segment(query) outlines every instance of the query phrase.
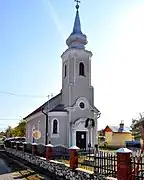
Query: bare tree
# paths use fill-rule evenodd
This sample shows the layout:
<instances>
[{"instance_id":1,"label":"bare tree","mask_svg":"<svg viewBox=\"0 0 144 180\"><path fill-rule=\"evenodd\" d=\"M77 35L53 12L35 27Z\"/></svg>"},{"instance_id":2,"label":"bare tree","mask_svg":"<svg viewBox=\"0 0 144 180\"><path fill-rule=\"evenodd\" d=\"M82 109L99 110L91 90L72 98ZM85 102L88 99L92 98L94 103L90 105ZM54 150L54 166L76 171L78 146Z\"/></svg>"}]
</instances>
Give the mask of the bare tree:
<instances>
[{"instance_id":1,"label":"bare tree","mask_svg":"<svg viewBox=\"0 0 144 180\"><path fill-rule=\"evenodd\" d=\"M132 125L131 123L132 133L134 137L134 139L138 140L141 139L141 123L140 122L144 121L144 113L142 112L143 113L138 113L139 116L136 118L132 119Z\"/></svg>"}]
</instances>

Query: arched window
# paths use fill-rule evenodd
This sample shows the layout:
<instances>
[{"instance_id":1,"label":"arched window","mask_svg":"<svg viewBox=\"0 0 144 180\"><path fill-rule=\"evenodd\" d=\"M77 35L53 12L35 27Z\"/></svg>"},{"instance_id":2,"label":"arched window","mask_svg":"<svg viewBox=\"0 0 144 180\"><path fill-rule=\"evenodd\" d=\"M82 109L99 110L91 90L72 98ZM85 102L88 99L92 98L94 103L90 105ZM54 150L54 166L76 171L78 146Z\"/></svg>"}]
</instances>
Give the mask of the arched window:
<instances>
[{"instance_id":1,"label":"arched window","mask_svg":"<svg viewBox=\"0 0 144 180\"><path fill-rule=\"evenodd\" d=\"M58 132L58 123L56 119L53 121L53 134L57 134Z\"/></svg>"},{"instance_id":2,"label":"arched window","mask_svg":"<svg viewBox=\"0 0 144 180\"><path fill-rule=\"evenodd\" d=\"M84 70L85 72L84 65L81 61L79 64L79 75L84 76L85 76L85 73Z\"/></svg>"},{"instance_id":3,"label":"arched window","mask_svg":"<svg viewBox=\"0 0 144 180\"><path fill-rule=\"evenodd\" d=\"M67 73L67 65L65 63L64 68L64 77L66 77Z\"/></svg>"}]
</instances>

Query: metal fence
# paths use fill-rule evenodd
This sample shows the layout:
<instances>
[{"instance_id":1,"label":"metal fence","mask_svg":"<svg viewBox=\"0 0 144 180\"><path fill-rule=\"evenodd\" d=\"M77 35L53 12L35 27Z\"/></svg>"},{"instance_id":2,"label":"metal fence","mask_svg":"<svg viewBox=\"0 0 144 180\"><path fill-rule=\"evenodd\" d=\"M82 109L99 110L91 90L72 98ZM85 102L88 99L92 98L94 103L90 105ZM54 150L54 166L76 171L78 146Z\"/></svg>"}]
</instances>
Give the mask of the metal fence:
<instances>
[{"instance_id":1,"label":"metal fence","mask_svg":"<svg viewBox=\"0 0 144 180\"><path fill-rule=\"evenodd\" d=\"M78 150L78 164L79 168L85 169L105 176L106 177L114 177L115 179L117 172L117 154L113 152L99 151L95 149L90 148L87 150ZM141 150L137 149L133 149L132 151L131 160L131 169L132 179L135 180L143 180L144 178L144 153L141 153ZM69 164L69 159L70 159L69 155L69 151L67 148L60 146L55 146L57 147L53 147L53 159L56 160L61 161L67 164ZM46 157L46 146L41 144L38 144L36 148L36 155L44 157ZM25 143L25 152L32 153L32 145L31 143L27 143L26 145ZM7 147L15 149L16 147L16 142L8 142L4 145ZM19 150L23 151L23 145L22 143L18 144L20 145Z\"/></svg>"},{"instance_id":2,"label":"metal fence","mask_svg":"<svg viewBox=\"0 0 144 180\"><path fill-rule=\"evenodd\" d=\"M133 151L132 156L131 160L132 159L131 163L132 167L132 179L137 180L143 180L144 178L144 155L143 153L141 154L140 150L136 150L138 151Z\"/></svg>"},{"instance_id":3,"label":"metal fence","mask_svg":"<svg viewBox=\"0 0 144 180\"><path fill-rule=\"evenodd\" d=\"M53 147L53 159L67 163L69 163L69 152L68 148L61 146L57 146Z\"/></svg>"},{"instance_id":4,"label":"metal fence","mask_svg":"<svg viewBox=\"0 0 144 180\"><path fill-rule=\"evenodd\" d=\"M87 170L92 171L96 173L99 173L106 176L112 177L116 177L117 167L117 159L116 154L112 152L108 152L100 151L95 152L91 150L86 150L88 151L80 152L79 153L79 159L78 161L79 167Z\"/></svg>"}]
</instances>

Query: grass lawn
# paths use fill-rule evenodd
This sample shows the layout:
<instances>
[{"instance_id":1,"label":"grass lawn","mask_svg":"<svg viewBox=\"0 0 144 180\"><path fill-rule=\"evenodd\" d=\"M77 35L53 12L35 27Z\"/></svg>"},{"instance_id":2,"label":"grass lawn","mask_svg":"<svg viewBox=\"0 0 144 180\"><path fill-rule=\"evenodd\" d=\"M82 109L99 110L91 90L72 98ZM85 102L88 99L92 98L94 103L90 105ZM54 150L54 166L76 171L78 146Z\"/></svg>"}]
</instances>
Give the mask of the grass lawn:
<instances>
[{"instance_id":1,"label":"grass lawn","mask_svg":"<svg viewBox=\"0 0 144 180\"><path fill-rule=\"evenodd\" d=\"M111 149L107 149L99 148L100 151L107 152L116 152L116 150Z\"/></svg>"},{"instance_id":2,"label":"grass lawn","mask_svg":"<svg viewBox=\"0 0 144 180\"><path fill-rule=\"evenodd\" d=\"M94 159L90 157L90 158L87 156L79 156L78 159L79 165L78 163L78 168L79 168L90 171L92 174L94 171L94 167L92 167L88 165L83 165L84 161L87 160L92 160ZM61 162L69 166L70 165L70 161L68 160L63 159L61 158L62 159L57 159L57 161Z\"/></svg>"},{"instance_id":3,"label":"grass lawn","mask_svg":"<svg viewBox=\"0 0 144 180\"><path fill-rule=\"evenodd\" d=\"M79 164L78 163L78 168L79 168L90 171L93 173L94 168L92 167ZM70 161L69 160L59 159L57 161L61 162L68 166L70 166ZM79 160L80 164L81 163L87 158L85 157L80 157Z\"/></svg>"}]
</instances>

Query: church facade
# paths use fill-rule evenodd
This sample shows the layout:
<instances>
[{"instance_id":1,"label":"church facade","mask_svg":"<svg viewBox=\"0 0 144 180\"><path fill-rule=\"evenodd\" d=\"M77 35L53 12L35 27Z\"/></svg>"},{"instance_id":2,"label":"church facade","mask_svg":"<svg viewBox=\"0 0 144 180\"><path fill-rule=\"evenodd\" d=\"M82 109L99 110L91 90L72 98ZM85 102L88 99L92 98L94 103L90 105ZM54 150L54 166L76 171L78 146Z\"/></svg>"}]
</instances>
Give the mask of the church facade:
<instances>
[{"instance_id":1,"label":"church facade","mask_svg":"<svg viewBox=\"0 0 144 180\"><path fill-rule=\"evenodd\" d=\"M29 142L34 142L42 144L48 144L50 140L52 145L60 145L68 147L75 145L81 148L87 148L89 143L93 146L98 143L97 136L97 120L100 116L100 112L94 105L94 89L91 83L91 63L92 53L84 48L87 43L87 36L82 33L80 20L79 13L79 7L77 4L76 9L76 15L72 32L66 41L68 47L61 57L62 59L62 88L59 94L52 98L37 109L26 117L24 118L27 122L26 129L26 140ZM32 134L35 130L39 131L42 135L38 139L33 138Z\"/></svg>"}]
</instances>

